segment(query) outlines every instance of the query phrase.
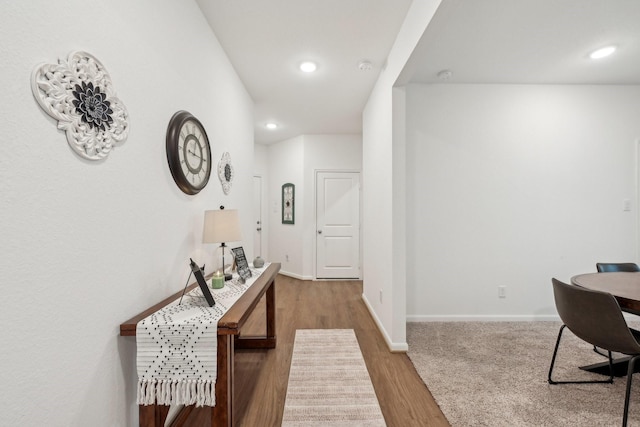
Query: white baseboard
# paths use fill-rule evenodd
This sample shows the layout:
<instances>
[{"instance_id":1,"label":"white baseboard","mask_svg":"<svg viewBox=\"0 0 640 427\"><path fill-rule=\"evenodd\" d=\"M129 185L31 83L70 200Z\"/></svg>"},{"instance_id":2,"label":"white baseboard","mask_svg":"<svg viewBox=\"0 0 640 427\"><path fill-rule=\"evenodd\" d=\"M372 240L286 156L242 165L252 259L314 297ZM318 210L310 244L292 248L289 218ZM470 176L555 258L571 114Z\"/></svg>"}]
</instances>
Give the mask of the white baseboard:
<instances>
[{"instance_id":1,"label":"white baseboard","mask_svg":"<svg viewBox=\"0 0 640 427\"><path fill-rule=\"evenodd\" d=\"M306 276L300 275L299 274L281 270L280 271L279 273L283 275L301 280L312 280L314 279L310 276Z\"/></svg>"},{"instance_id":2,"label":"white baseboard","mask_svg":"<svg viewBox=\"0 0 640 427\"><path fill-rule=\"evenodd\" d=\"M475 322L516 322L520 321L524 322L535 321L553 321L560 322L561 320L558 315L408 315L405 321L418 323L425 322ZM638 322L638 318L635 314L623 313L623 315L627 321Z\"/></svg>"},{"instance_id":3,"label":"white baseboard","mask_svg":"<svg viewBox=\"0 0 640 427\"><path fill-rule=\"evenodd\" d=\"M396 343L392 342L386 331L382 323L379 319L365 295L362 293L362 298L366 306L376 325L383 336L388 347L391 352L408 352L408 345L406 342L402 343Z\"/></svg>"},{"instance_id":4,"label":"white baseboard","mask_svg":"<svg viewBox=\"0 0 640 427\"><path fill-rule=\"evenodd\" d=\"M408 315L406 318L407 322L450 322L463 321L467 322L472 321L480 322L497 321L509 322L516 321L560 321L559 315Z\"/></svg>"},{"instance_id":5,"label":"white baseboard","mask_svg":"<svg viewBox=\"0 0 640 427\"><path fill-rule=\"evenodd\" d=\"M310 281L360 281L363 279L355 278L348 278L350 279L338 278L334 279L328 278L321 278L319 279L313 276L304 276L299 274L281 270L278 272L283 275L301 280Z\"/></svg>"}]
</instances>

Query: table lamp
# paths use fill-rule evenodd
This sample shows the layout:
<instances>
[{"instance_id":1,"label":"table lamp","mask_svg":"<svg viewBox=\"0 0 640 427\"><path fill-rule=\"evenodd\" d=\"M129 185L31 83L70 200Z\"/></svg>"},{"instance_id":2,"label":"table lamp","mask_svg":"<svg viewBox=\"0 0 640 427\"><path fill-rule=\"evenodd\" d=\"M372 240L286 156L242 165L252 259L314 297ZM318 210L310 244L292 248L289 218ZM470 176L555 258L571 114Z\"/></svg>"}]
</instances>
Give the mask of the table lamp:
<instances>
[{"instance_id":1,"label":"table lamp","mask_svg":"<svg viewBox=\"0 0 640 427\"><path fill-rule=\"evenodd\" d=\"M229 242L241 241L241 235L238 214L237 210L233 209L226 210L221 205L219 210L209 210L205 212L203 231L203 243L219 243L222 250L222 271L224 274L225 268L225 262L224 260L226 243ZM233 275L225 273L225 280L230 280Z\"/></svg>"}]
</instances>

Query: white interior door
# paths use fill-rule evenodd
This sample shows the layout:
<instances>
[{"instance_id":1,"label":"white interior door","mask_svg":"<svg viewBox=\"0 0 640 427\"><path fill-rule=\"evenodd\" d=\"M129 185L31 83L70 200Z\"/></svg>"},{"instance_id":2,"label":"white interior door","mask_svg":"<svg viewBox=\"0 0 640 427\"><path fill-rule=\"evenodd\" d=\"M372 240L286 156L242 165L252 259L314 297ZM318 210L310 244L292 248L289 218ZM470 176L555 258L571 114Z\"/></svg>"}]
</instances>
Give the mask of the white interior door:
<instances>
[{"instance_id":1,"label":"white interior door","mask_svg":"<svg viewBox=\"0 0 640 427\"><path fill-rule=\"evenodd\" d=\"M356 172L317 172L316 180L316 277L320 279L336 278L345 279L360 279L360 174Z\"/></svg>"},{"instance_id":2,"label":"white interior door","mask_svg":"<svg viewBox=\"0 0 640 427\"><path fill-rule=\"evenodd\" d=\"M262 178L259 176L253 176L253 216L254 220L253 225L254 225L253 240L254 256L262 256L262 219L261 215L262 211Z\"/></svg>"}]
</instances>

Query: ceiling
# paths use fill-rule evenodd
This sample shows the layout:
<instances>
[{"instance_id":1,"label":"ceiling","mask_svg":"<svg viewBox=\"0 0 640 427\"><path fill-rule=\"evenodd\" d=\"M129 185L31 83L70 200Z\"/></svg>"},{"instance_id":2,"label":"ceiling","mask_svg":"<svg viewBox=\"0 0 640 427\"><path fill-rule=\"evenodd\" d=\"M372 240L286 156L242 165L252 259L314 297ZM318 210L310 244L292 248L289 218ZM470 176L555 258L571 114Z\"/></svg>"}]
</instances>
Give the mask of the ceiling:
<instances>
[{"instance_id":1,"label":"ceiling","mask_svg":"<svg viewBox=\"0 0 640 427\"><path fill-rule=\"evenodd\" d=\"M411 0L196 0L255 103L255 142L267 144L305 134L361 133L363 109L410 5ZM640 84L640 0L443 0L399 79L398 83L512 83L535 84ZM592 50L610 44L618 45L615 55L596 62L587 57ZM318 62L318 70L311 74L302 73L297 66L306 59ZM365 58L374 66L368 71L359 70L358 63ZM448 69L453 73L448 80L439 79L438 72ZM271 120L280 126L275 130L268 130L263 126Z\"/></svg>"},{"instance_id":2,"label":"ceiling","mask_svg":"<svg viewBox=\"0 0 640 427\"><path fill-rule=\"evenodd\" d=\"M437 74L443 70L450 70L452 75L448 82L457 83L584 84L640 84L640 0L443 0L404 70L401 82L442 83ZM590 51L612 44L617 46L617 51L612 56L596 61L589 58Z\"/></svg>"},{"instance_id":3,"label":"ceiling","mask_svg":"<svg viewBox=\"0 0 640 427\"><path fill-rule=\"evenodd\" d=\"M362 111L405 17L412 0L196 0L255 104L255 142L265 144L280 141L303 134L362 133ZM307 59L317 62L318 66L316 73L306 74L299 70L299 64ZM362 72L357 65L363 58L371 62L372 70ZM272 131L263 126L271 120L280 126Z\"/></svg>"}]
</instances>

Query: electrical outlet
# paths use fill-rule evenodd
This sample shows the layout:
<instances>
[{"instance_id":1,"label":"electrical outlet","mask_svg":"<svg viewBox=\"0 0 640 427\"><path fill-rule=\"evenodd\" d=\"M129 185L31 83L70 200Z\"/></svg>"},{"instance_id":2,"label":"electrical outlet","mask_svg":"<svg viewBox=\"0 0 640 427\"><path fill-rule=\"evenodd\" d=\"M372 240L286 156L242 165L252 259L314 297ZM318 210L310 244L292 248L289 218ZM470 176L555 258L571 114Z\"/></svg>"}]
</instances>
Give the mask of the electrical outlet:
<instances>
[{"instance_id":1,"label":"electrical outlet","mask_svg":"<svg viewBox=\"0 0 640 427\"><path fill-rule=\"evenodd\" d=\"M285 261L288 262L289 262L289 255L287 254L285 254Z\"/></svg>"},{"instance_id":2,"label":"electrical outlet","mask_svg":"<svg viewBox=\"0 0 640 427\"><path fill-rule=\"evenodd\" d=\"M498 286L498 297L501 298L506 298L506 286Z\"/></svg>"},{"instance_id":3,"label":"electrical outlet","mask_svg":"<svg viewBox=\"0 0 640 427\"><path fill-rule=\"evenodd\" d=\"M383 292L381 289L379 292L379 298L381 305L383 302Z\"/></svg>"}]
</instances>

